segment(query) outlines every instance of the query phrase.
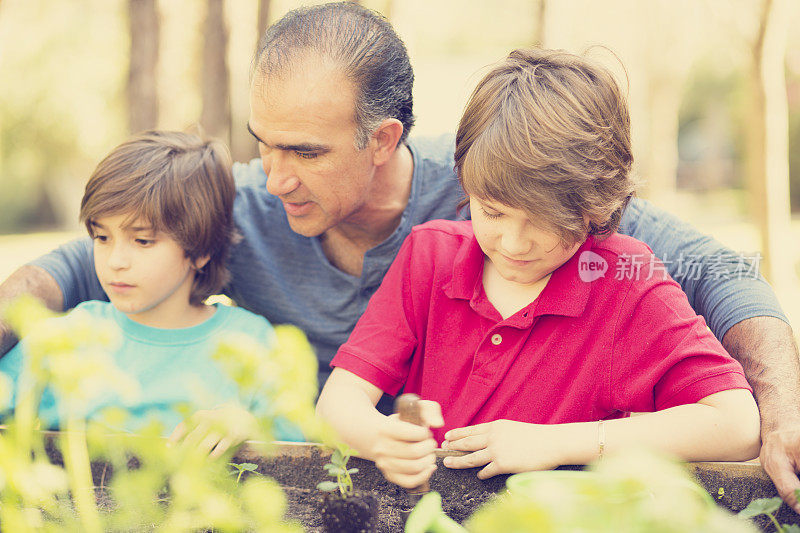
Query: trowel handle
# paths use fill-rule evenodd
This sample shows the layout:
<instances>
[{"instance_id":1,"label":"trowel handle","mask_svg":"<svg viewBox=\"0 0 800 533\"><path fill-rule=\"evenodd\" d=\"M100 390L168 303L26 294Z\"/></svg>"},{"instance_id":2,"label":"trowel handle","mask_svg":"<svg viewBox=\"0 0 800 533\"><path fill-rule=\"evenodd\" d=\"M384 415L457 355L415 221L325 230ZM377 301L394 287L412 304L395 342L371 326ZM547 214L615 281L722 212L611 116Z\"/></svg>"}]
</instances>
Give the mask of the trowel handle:
<instances>
[{"instance_id":1,"label":"trowel handle","mask_svg":"<svg viewBox=\"0 0 800 533\"><path fill-rule=\"evenodd\" d=\"M405 393L395 399L395 413L399 414L399 420L422 426L423 424L419 405L420 397L413 393ZM429 483L427 481L416 487L407 490L409 495L414 496L418 499L421 495L430 491Z\"/></svg>"},{"instance_id":2,"label":"trowel handle","mask_svg":"<svg viewBox=\"0 0 800 533\"><path fill-rule=\"evenodd\" d=\"M413 393L405 393L395 399L395 411L399 416L399 420L418 425L423 425L421 415L419 402L421 397Z\"/></svg>"}]
</instances>

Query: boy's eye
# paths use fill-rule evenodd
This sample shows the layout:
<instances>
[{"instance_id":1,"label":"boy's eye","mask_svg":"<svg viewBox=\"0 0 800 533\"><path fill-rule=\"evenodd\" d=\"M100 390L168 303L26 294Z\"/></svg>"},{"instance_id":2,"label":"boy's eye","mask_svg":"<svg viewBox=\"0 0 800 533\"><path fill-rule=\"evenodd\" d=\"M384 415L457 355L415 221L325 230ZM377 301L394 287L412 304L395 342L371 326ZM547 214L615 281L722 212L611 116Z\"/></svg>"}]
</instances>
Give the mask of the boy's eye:
<instances>
[{"instance_id":1,"label":"boy's eye","mask_svg":"<svg viewBox=\"0 0 800 533\"><path fill-rule=\"evenodd\" d=\"M489 219L496 219L503 215L501 214L503 213L492 213L488 212L485 208L481 207L481 210L484 216Z\"/></svg>"},{"instance_id":2,"label":"boy's eye","mask_svg":"<svg viewBox=\"0 0 800 533\"><path fill-rule=\"evenodd\" d=\"M151 245L154 241L155 240L138 238L134 240L136 241L135 242L140 245L145 246Z\"/></svg>"},{"instance_id":3,"label":"boy's eye","mask_svg":"<svg viewBox=\"0 0 800 533\"><path fill-rule=\"evenodd\" d=\"M92 237L95 240L99 242L103 243L107 242L107 236L95 233Z\"/></svg>"}]
</instances>

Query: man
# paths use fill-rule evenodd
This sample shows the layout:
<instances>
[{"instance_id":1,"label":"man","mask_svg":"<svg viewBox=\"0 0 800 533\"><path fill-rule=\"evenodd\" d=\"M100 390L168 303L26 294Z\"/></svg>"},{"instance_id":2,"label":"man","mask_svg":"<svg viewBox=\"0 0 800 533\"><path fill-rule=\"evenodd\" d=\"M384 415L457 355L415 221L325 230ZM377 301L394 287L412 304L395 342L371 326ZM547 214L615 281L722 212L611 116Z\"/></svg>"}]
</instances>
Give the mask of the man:
<instances>
[{"instance_id":1,"label":"man","mask_svg":"<svg viewBox=\"0 0 800 533\"><path fill-rule=\"evenodd\" d=\"M318 352L321 384L329 373L328 362L348 336L412 226L435 218L458 218L456 206L462 195L453 172L452 138L407 140L413 121L411 90L414 76L403 44L385 19L351 2L295 9L267 30L256 55L250 93L251 115L248 127L259 143L261 159L233 167L238 186L234 217L243 237L229 263L232 279L225 292L238 304L277 323L293 323L305 331ZM800 365L791 330L769 286L760 278L719 274L723 268L736 269L739 258L716 242L647 203L634 199L623 216L620 231L645 241L667 265L670 272L731 355L742 363L760 406L762 421L762 463L786 501L800 512L794 490L800 486L796 473L800 461ZM41 298L53 309L62 310L87 299L107 299L93 273L90 241L74 241L18 270L0 286L0 302L27 291ZM9 331L3 327L0 352L14 343Z\"/></svg>"}]
</instances>

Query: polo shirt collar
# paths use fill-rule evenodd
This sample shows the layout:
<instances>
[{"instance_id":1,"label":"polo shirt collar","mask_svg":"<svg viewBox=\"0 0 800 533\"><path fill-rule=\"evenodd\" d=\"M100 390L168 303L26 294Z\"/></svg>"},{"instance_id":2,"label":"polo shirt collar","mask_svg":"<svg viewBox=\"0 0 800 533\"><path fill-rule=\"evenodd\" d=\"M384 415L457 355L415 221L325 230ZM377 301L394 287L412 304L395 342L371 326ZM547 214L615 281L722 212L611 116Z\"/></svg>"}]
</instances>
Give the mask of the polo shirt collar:
<instances>
[{"instance_id":1,"label":"polo shirt collar","mask_svg":"<svg viewBox=\"0 0 800 533\"><path fill-rule=\"evenodd\" d=\"M595 238L590 236L567 262L553 272L549 281L537 299L507 320L516 322L515 317L522 318L526 310L526 319L523 320L528 326L534 317L544 315L556 315L576 317L581 316L587 305L591 290L591 283L582 281L579 276L579 259L582 253L593 248ZM486 297L482 285L484 262L484 254L473 234L469 242L459 249L454 259L451 281L443 286L444 293L450 298L470 300L474 309L482 307L476 300Z\"/></svg>"},{"instance_id":2,"label":"polo shirt collar","mask_svg":"<svg viewBox=\"0 0 800 533\"><path fill-rule=\"evenodd\" d=\"M442 287L446 295L451 298L471 300L480 290L484 264L484 254L473 234L468 242L459 248L454 259L451 281Z\"/></svg>"},{"instance_id":3,"label":"polo shirt collar","mask_svg":"<svg viewBox=\"0 0 800 533\"><path fill-rule=\"evenodd\" d=\"M542 293L538 299L539 303L535 311L536 315L550 314L575 317L581 316L586 308L591 292L591 282L582 281L579 274L579 264L581 254L593 248L594 244L594 236L589 236L570 259L552 273L551 277Z\"/></svg>"}]
</instances>

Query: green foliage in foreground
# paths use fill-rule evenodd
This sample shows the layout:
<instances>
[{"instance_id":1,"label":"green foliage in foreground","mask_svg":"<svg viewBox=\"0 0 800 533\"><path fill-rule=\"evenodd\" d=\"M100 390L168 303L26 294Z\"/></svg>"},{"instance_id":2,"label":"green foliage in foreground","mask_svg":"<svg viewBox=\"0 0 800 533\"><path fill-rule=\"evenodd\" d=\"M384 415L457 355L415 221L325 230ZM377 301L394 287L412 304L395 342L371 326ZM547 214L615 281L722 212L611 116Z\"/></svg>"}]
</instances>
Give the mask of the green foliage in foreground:
<instances>
[{"instance_id":1,"label":"green foliage in foreground","mask_svg":"<svg viewBox=\"0 0 800 533\"><path fill-rule=\"evenodd\" d=\"M793 524L779 524L775 515L782 505L784 501L779 497L773 497L753 500L741 511L737 515L742 518L750 518L762 515L767 516L774 526L777 533L800 533L800 526ZM800 499L800 489L795 489L795 496Z\"/></svg>"},{"instance_id":2,"label":"green foliage in foreground","mask_svg":"<svg viewBox=\"0 0 800 533\"><path fill-rule=\"evenodd\" d=\"M680 533L690 531L710 533L754 533L758 530L749 522L733 515L715 504L712 498L692 480L688 472L678 464L644 452L630 452L614 456L610 456L587 472L542 472L526 473L525 483L514 484L510 490L482 507L461 527L443 515L439 495L434 492L424 496L409 516L406 526L406 533L495 533L499 531L554 533L582 531L617 533L622 531L633 533L641 532Z\"/></svg>"},{"instance_id":3,"label":"green foliage in foreground","mask_svg":"<svg viewBox=\"0 0 800 533\"><path fill-rule=\"evenodd\" d=\"M282 520L287 503L277 482L264 476L232 477L228 467L233 451L214 461L196 448L183 446L166 447L162 427L153 423L137 434L110 434L106 427L74 416L93 395L109 388L135 395L135 385L112 365L110 354L117 340L115 325L69 319L41 322L52 315L32 299L22 299L9 308L4 317L27 344L26 372L19 378L32 386L21 388L14 415L0 436L0 522L6 531L76 531L94 533L104 531L247 531L302 532L300 525ZM271 350L243 336L231 336L221 341L214 357L239 385L242 399L265 393L273 414L259 419L255 441L266 443L272 441L273 420L279 416L298 425L308 435L318 435L312 406L316 393L316 357L304 336L297 328L277 327L277 342ZM64 467L51 464L45 451L45 435L36 430L39 399L46 385L61 393L66 424L56 440L64 459ZM91 460L102 460L115 471L107 486L94 487L90 468ZM109 425L116 426L126 415L120 411L106 413ZM0 382L0 398L8 404L10 383ZM233 415L216 430L226 432L226 425L240 423ZM139 465L129 469L129 462L135 457Z\"/></svg>"}]
</instances>

